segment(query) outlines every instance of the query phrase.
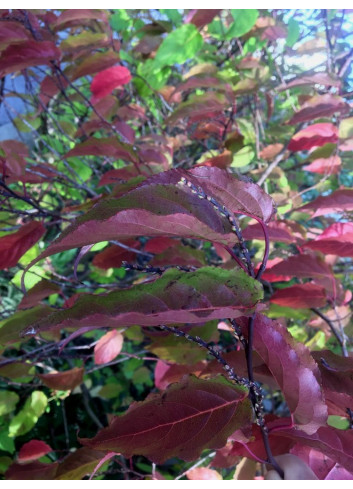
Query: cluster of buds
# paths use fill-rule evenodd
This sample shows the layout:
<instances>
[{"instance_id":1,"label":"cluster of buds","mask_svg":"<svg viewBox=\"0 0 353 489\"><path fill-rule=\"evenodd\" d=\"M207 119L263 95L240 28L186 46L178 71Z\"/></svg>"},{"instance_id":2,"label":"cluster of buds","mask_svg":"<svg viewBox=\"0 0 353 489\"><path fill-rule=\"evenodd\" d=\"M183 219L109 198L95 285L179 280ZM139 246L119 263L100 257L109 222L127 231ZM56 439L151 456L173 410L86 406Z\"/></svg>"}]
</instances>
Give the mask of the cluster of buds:
<instances>
[{"instance_id":1,"label":"cluster of buds","mask_svg":"<svg viewBox=\"0 0 353 489\"><path fill-rule=\"evenodd\" d=\"M221 355L219 351L200 338L199 336L193 336L177 328L165 325L161 325L160 328L163 330L168 331L172 333L178 337L183 337L188 340L208 350L209 354L213 356L223 367L226 372L229 379L237 384L250 388L250 383L248 379L236 375L233 369L224 359Z\"/></svg>"},{"instance_id":2,"label":"cluster of buds","mask_svg":"<svg viewBox=\"0 0 353 489\"><path fill-rule=\"evenodd\" d=\"M133 265L123 261L122 264L126 271L130 271L132 270L147 273L157 274L162 275L167 269L171 268L175 268L181 271L187 271L185 272L195 271L197 267L177 266L179 265L174 266L156 267L154 267L150 265L143 266L139 265Z\"/></svg>"}]
</instances>

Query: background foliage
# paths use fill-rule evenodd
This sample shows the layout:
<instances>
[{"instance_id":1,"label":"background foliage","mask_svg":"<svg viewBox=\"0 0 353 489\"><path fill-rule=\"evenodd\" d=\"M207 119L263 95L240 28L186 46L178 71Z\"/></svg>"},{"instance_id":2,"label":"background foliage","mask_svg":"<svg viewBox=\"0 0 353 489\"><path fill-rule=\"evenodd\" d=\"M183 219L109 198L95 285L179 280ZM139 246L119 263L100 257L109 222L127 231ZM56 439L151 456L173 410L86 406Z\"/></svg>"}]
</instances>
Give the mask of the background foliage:
<instances>
[{"instance_id":1,"label":"background foliage","mask_svg":"<svg viewBox=\"0 0 353 489\"><path fill-rule=\"evenodd\" d=\"M269 451L263 448L264 429L273 455L292 452L306 462L320 479L353 479L351 319L353 235L352 151L353 147L352 87L352 13L344 10L124 10L0 10L0 117L9 123L0 132L0 314L0 471L5 479L87 479L101 460L97 479L251 479L262 476ZM132 436L139 428L145 435Z\"/></svg>"}]
</instances>

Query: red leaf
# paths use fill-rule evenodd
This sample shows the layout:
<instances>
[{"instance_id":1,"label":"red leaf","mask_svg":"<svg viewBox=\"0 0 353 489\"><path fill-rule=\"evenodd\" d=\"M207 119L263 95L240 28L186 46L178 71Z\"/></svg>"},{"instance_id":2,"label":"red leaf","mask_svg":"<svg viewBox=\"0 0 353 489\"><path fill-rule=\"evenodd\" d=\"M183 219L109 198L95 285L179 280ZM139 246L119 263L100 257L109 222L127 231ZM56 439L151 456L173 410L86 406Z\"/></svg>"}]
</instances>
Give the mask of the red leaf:
<instances>
[{"instance_id":1,"label":"red leaf","mask_svg":"<svg viewBox=\"0 0 353 489\"><path fill-rule=\"evenodd\" d=\"M291 140L288 146L288 150L293 151L302 151L309 150L314 147L321 146L327 143L334 143L338 142L338 129L333 124L329 123L318 123L307 127L303 129L294 135Z\"/></svg>"},{"instance_id":2,"label":"red leaf","mask_svg":"<svg viewBox=\"0 0 353 489\"><path fill-rule=\"evenodd\" d=\"M29 158L29 151L27 146L20 141L10 140L0 141L0 155L1 172L8 183L16 182L24 176L27 163L25 158ZM1 152L5 153L3 158L1 155Z\"/></svg>"},{"instance_id":3,"label":"red leaf","mask_svg":"<svg viewBox=\"0 0 353 489\"><path fill-rule=\"evenodd\" d=\"M269 386L274 389L278 389L278 385L262 358L255 352L253 352L253 370L256 380ZM224 353L222 356L226 361L234 370L239 376L246 377L248 376L247 364L244 351L242 350ZM217 374L221 374L223 368L217 360L210 361L206 367L202 372L202 376L213 376Z\"/></svg>"},{"instance_id":4,"label":"red leaf","mask_svg":"<svg viewBox=\"0 0 353 489\"><path fill-rule=\"evenodd\" d=\"M123 66L115 66L106 69L98 73L93 79L91 85L91 91L93 95L92 100L93 103L103 98L111 93L114 89L130 82L131 78L131 74L129 70Z\"/></svg>"},{"instance_id":5,"label":"red leaf","mask_svg":"<svg viewBox=\"0 0 353 489\"><path fill-rule=\"evenodd\" d=\"M43 236L46 230L43 224L37 221L32 221L22 226L17 232L0 237L0 269L7 269L15 266L20 258Z\"/></svg>"},{"instance_id":6,"label":"red leaf","mask_svg":"<svg viewBox=\"0 0 353 489\"><path fill-rule=\"evenodd\" d=\"M228 107L230 102L224 94L213 92L209 92L201 95L194 95L189 97L188 101L181 103L169 118L168 116L167 123L174 126L180 119L191 117L194 119L196 117L211 118L224 112L223 111Z\"/></svg>"},{"instance_id":7,"label":"red leaf","mask_svg":"<svg viewBox=\"0 0 353 489\"><path fill-rule=\"evenodd\" d=\"M305 278L326 277L330 277L334 278L333 276L331 267L322 259L317 256L310 254L300 254L298 255L294 255L285 260L281 260L270 268L270 274L280 277L276 281L288 280L291 277ZM284 276L289 278L283 279Z\"/></svg>"},{"instance_id":8,"label":"red leaf","mask_svg":"<svg viewBox=\"0 0 353 489\"><path fill-rule=\"evenodd\" d=\"M220 473L215 470L204 467L201 467L193 469L187 471L186 474L188 480L223 480L223 479Z\"/></svg>"},{"instance_id":9,"label":"red leaf","mask_svg":"<svg viewBox=\"0 0 353 489\"><path fill-rule=\"evenodd\" d=\"M136 254L117 245L113 245L106 248L95 256L92 262L93 265L99 268L106 270L110 268L118 268L122 266L123 261L129 262L133 262L136 258ZM140 242L131 240L123 243L130 247L138 249L140 246Z\"/></svg>"},{"instance_id":10,"label":"red leaf","mask_svg":"<svg viewBox=\"0 0 353 489\"><path fill-rule=\"evenodd\" d=\"M153 238L149 240L146 244L144 249L146 252L158 254L175 246L179 243L177 242L179 241L168 238L158 237L157 238Z\"/></svg>"},{"instance_id":11,"label":"red leaf","mask_svg":"<svg viewBox=\"0 0 353 489\"><path fill-rule=\"evenodd\" d=\"M268 367L281 389L297 427L309 434L315 433L318 428L326 424L327 416L327 409L322 391L320 372L308 349L301 343L295 341L285 327L278 322L261 315L257 314L254 325L254 349L261 357Z\"/></svg>"},{"instance_id":12,"label":"red leaf","mask_svg":"<svg viewBox=\"0 0 353 489\"><path fill-rule=\"evenodd\" d=\"M161 390L166 389L169 385L180 381L182 377L188 374L193 374L198 377L203 370L205 369L206 363L201 361L193 365L173 364L169 365L161 360L157 360L154 374L155 378L155 386Z\"/></svg>"},{"instance_id":13,"label":"red leaf","mask_svg":"<svg viewBox=\"0 0 353 489\"><path fill-rule=\"evenodd\" d=\"M43 279L28 291L19 304L18 309L25 309L36 306L43 299L53 294L57 293L62 289L56 284L52 283L47 280Z\"/></svg>"},{"instance_id":14,"label":"red leaf","mask_svg":"<svg viewBox=\"0 0 353 489\"><path fill-rule=\"evenodd\" d=\"M201 28L210 23L214 18L214 17L220 13L222 9L198 9L194 10L191 10L187 15L185 19L185 23L191 23L195 25L196 27Z\"/></svg>"},{"instance_id":15,"label":"red leaf","mask_svg":"<svg viewBox=\"0 0 353 489\"><path fill-rule=\"evenodd\" d=\"M268 231L269 239L272 241L288 243L292 243L295 242L295 238L291 235L291 231L289 227L283 222L277 221L273 221L268 224ZM258 223L247 226L242 232L243 236L245 240L251 240L255 239L259 240L263 240L265 239L263 231L261 225Z\"/></svg>"},{"instance_id":16,"label":"red leaf","mask_svg":"<svg viewBox=\"0 0 353 489\"><path fill-rule=\"evenodd\" d=\"M95 346L94 351L94 358L95 364L99 365L107 363L113 360L121 351L123 344L124 339L123 335L116 330L112 330L105 334L98 342Z\"/></svg>"},{"instance_id":17,"label":"red leaf","mask_svg":"<svg viewBox=\"0 0 353 489\"><path fill-rule=\"evenodd\" d=\"M202 450L209 448L219 448L225 445L227 438L234 430L249 423L251 416L250 401L246 399L247 391L236 387L223 379L203 381L193 377L185 378L181 383L171 385L163 394L153 395L142 402L133 404L125 414L114 418L109 427L103 429L92 439L80 439L81 443L96 449L122 452L127 458L135 454L142 455L157 463L161 463L172 457L178 457L184 460L194 460L198 458Z\"/></svg>"},{"instance_id":18,"label":"red leaf","mask_svg":"<svg viewBox=\"0 0 353 489\"><path fill-rule=\"evenodd\" d=\"M81 480L85 476L92 473L95 469L97 465L104 457L105 453L96 450L92 450L86 447L83 447L69 454L59 466L55 478L57 480Z\"/></svg>"},{"instance_id":19,"label":"red leaf","mask_svg":"<svg viewBox=\"0 0 353 489\"><path fill-rule=\"evenodd\" d=\"M47 374L38 374L38 377L42 380L43 384L52 389L57 390L72 390L83 382L84 368L75 367L75 368L62 372L58 372Z\"/></svg>"},{"instance_id":20,"label":"red leaf","mask_svg":"<svg viewBox=\"0 0 353 489\"><path fill-rule=\"evenodd\" d=\"M34 461L26 464L20 464L14 463L10 466L5 475L5 480L54 480L56 472L58 467L58 463L42 463L38 461Z\"/></svg>"},{"instance_id":21,"label":"red leaf","mask_svg":"<svg viewBox=\"0 0 353 489\"><path fill-rule=\"evenodd\" d=\"M63 157L66 158L73 156L84 156L88 155L99 156L110 156L116 158L116 159L121 158L127 161L137 161L137 156L131 145L119 142L116 137L104 138L97 139L99 138L90 137L84 143L79 143Z\"/></svg>"},{"instance_id":22,"label":"red leaf","mask_svg":"<svg viewBox=\"0 0 353 489\"><path fill-rule=\"evenodd\" d=\"M153 266L169 266L167 265L178 266L194 267L198 268L205 265L205 256L203 250L196 250L186 246L179 244L169 249L162 253L155 256L149 264Z\"/></svg>"},{"instance_id":23,"label":"red leaf","mask_svg":"<svg viewBox=\"0 0 353 489\"><path fill-rule=\"evenodd\" d=\"M339 356L325 349L324 351L312 352L312 355L318 364L321 373L323 386L326 400L328 404L330 414L336 414L346 416L346 408L351 406L353 395L353 380L352 376L353 366L353 359Z\"/></svg>"},{"instance_id":24,"label":"red leaf","mask_svg":"<svg viewBox=\"0 0 353 489\"><path fill-rule=\"evenodd\" d=\"M343 114L349 112L349 104L347 104L343 98L328 93L323 95L316 95L305 102L297 113L295 113L289 122L289 124L295 124L312 121L312 120L324 117L329 117L337 113Z\"/></svg>"},{"instance_id":25,"label":"red leaf","mask_svg":"<svg viewBox=\"0 0 353 489\"><path fill-rule=\"evenodd\" d=\"M28 40L20 44L10 45L0 54L0 78L6 76L6 75L23 69L32 66L49 64L53 60L59 60L61 55L60 50L50 41L42 41Z\"/></svg>"},{"instance_id":26,"label":"red leaf","mask_svg":"<svg viewBox=\"0 0 353 489\"><path fill-rule=\"evenodd\" d=\"M295 210L301 212L308 212L314 211L312 218L332 213L338 213L353 210L353 189L343 188L338 190L327 196L321 196L309 203Z\"/></svg>"},{"instance_id":27,"label":"red leaf","mask_svg":"<svg viewBox=\"0 0 353 489\"><path fill-rule=\"evenodd\" d=\"M327 296L323 287L310 283L305 283L291 286L276 291L271 298L270 301L283 307L302 308L324 307L327 303Z\"/></svg>"},{"instance_id":28,"label":"red leaf","mask_svg":"<svg viewBox=\"0 0 353 489\"><path fill-rule=\"evenodd\" d=\"M325 231L314 240L306 243L302 246L326 254L331 254L344 257L353 257L353 222L339 223L337 222L328 227Z\"/></svg>"},{"instance_id":29,"label":"red leaf","mask_svg":"<svg viewBox=\"0 0 353 489\"><path fill-rule=\"evenodd\" d=\"M231 438L234 442L229 455L232 457L239 456L248 457L251 459L258 461L258 459L266 460L267 456L262 437L260 428L256 425L253 425L252 430L252 435L249 441L244 436L242 431L234 433ZM270 432L269 437L269 442L272 454L276 456L288 453L295 443L295 441L287 437L277 435L277 433L271 434ZM270 424L267 419L267 428ZM283 420L282 417L281 421L284 425ZM240 435L239 440L236 438ZM252 456L254 453L255 457Z\"/></svg>"},{"instance_id":30,"label":"red leaf","mask_svg":"<svg viewBox=\"0 0 353 489\"><path fill-rule=\"evenodd\" d=\"M36 460L49 453L53 451L51 447L44 442L40 440L32 440L22 446L18 455L18 460L21 464L21 462L27 462L31 461Z\"/></svg>"},{"instance_id":31,"label":"red leaf","mask_svg":"<svg viewBox=\"0 0 353 489\"><path fill-rule=\"evenodd\" d=\"M30 34L23 25L18 22L12 21L6 21L0 22L0 50L5 49L8 45L12 45L20 43L30 39Z\"/></svg>"},{"instance_id":32,"label":"red leaf","mask_svg":"<svg viewBox=\"0 0 353 489\"><path fill-rule=\"evenodd\" d=\"M228 96L232 98L232 89L230 85L224 83L221 79L213 77L195 77L190 78L186 81L178 85L174 90L170 96L170 102L178 102L181 93L193 90L198 88L202 88L204 89L208 88L212 88L222 92L224 91Z\"/></svg>"},{"instance_id":33,"label":"red leaf","mask_svg":"<svg viewBox=\"0 0 353 489\"><path fill-rule=\"evenodd\" d=\"M77 25L82 25L82 21L87 20L99 20L107 22L107 15L104 11L97 9L68 9L63 12L60 15L53 24L52 26L55 30L64 29L69 26L79 24Z\"/></svg>"},{"instance_id":34,"label":"red leaf","mask_svg":"<svg viewBox=\"0 0 353 489\"><path fill-rule=\"evenodd\" d=\"M123 168L110 170L103 174L98 184L98 188L105 185L116 184L128 180L138 175L137 170L134 165L128 165Z\"/></svg>"},{"instance_id":35,"label":"red leaf","mask_svg":"<svg viewBox=\"0 0 353 489\"><path fill-rule=\"evenodd\" d=\"M353 456L352 452L353 438L353 430L340 430L327 426L321 427L314 434L308 434L302 431L293 428L291 429L281 430L274 433L274 436L287 437L300 444L314 448L324 454L349 471L353 473Z\"/></svg>"},{"instance_id":36,"label":"red leaf","mask_svg":"<svg viewBox=\"0 0 353 489\"><path fill-rule=\"evenodd\" d=\"M303 169L310 172L327 175L336 174L340 173L342 162L340 156L332 156L328 158L320 158L313 161L307 166L306 165Z\"/></svg>"},{"instance_id":37,"label":"red leaf","mask_svg":"<svg viewBox=\"0 0 353 489\"><path fill-rule=\"evenodd\" d=\"M24 334L33 334L37 331L56 330L67 327L95 329L101 327L115 327L132 325L153 326L162 324L183 323L198 323L202 321L226 317L231 318L252 313L263 293L261 284L247 275L242 269L228 271L220 268L205 267L192 272L185 272L174 269L169 269L159 278L153 282L136 285L130 289L122 289L99 295L81 295L72 308L56 311L47 317L30 326Z\"/></svg>"},{"instance_id":38,"label":"red leaf","mask_svg":"<svg viewBox=\"0 0 353 489\"><path fill-rule=\"evenodd\" d=\"M179 185L181 177L186 178L198 187L202 187L205 193L227 207L232 212L257 216L266 222L270 220L274 212L274 204L271 198L256 184L240 181L226 171L215 168L200 167L189 171L173 170L161 173L142 182L140 186L126 193L120 198L105 199L97 203L94 208L78 218L74 224L70 226L42 253L30 264L28 268L41 259L52 254L69 249L84 246L104 240L121 240L143 236L186 237L228 244L234 244L236 237L231 231L231 225L228 219L220 214L206 198L200 199L185 185ZM101 144L97 144L89 153L98 153ZM74 149L67 155L79 154ZM83 153L87 154L86 147Z\"/></svg>"},{"instance_id":39,"label":"red leaf","mask_svg":"<svg viewBox=\"0 0 353 489\"><path fill-rule=\"evenodd\" d=\"M19 311L2 321L2 324L0 330L0 344L4 345L5 344L17 343L21 339L20 336L21 331L27 326L30 327L30 325L42 318L46 316L52 312L52 308L45 306L39 306L23 311Z\"/></svg>"},{"instance_id":40,"label":"red leaf","mask_svg":"<svg viewBox=\"0 0 353 489\"><path fill-rule=\"evenodd\" d=\"M320 480L353 480L353 473L349 472L334 461L319 451L307 446L296 445L291 449L291 453L297 456L307 464L311 468L318 478Z\"/></svg>"},{"instance_id":41,"label":"red leaf","mask_svg":"<svg viewBox=\"0 0 353 489\"><path fill-rule=\"evenodd\" d=\"M312 86L316 84L320 85L340 87L342 82L337 78L333 77L330 73L320 72L322 73L317 73L305 75L294 79L288 82L284 82L284 83L277 87L277 91L281 91L286 90L293 87L309 85Z\"/></svg>"},{"instance_id":42,"label":"red leaf","mask_svg":"<svg viewBox=\"0 0 353 489\"><path fill-rule=\"evenodd\" d=\"M96 73L106 69L117 63L120 59L119 54L113 51L109 51L107 52L100 52L96 53L84 58L82 62L77 65L70 65L67 74L70 78L73 81L81 77L88 75L92 75Z\"/></svg>"}]
</instances>

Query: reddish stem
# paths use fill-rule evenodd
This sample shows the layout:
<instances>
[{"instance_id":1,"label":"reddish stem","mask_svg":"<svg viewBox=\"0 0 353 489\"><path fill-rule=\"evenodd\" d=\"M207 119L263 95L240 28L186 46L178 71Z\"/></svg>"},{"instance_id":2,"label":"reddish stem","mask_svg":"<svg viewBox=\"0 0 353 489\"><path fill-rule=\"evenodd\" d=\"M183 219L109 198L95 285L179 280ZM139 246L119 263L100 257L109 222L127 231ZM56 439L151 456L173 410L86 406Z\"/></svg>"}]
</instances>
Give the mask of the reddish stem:
<instances>
[{"instance_id":1,"label":"reddish stem","mask_svg":"<svg viewBox=\"0 0 353 489\"><path fill-rule=\"evenodd\" d=\"M232 257L243 270L248 274L248 272L245 266L239 257L237 257L231 248L226 245L225 245L219 243Z\"/></svg>"}]
</instances>

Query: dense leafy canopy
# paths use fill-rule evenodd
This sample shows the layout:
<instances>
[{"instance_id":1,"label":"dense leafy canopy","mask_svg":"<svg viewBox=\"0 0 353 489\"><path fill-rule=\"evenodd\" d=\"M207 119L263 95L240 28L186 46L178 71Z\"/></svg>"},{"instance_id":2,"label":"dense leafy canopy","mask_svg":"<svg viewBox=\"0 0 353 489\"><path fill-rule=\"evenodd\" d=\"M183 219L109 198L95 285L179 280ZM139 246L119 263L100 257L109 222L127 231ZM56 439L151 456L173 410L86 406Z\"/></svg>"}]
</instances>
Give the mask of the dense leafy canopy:
<instances>
[{"instance_id":1,"label":"dense leafy canopy","mask_svg":"<svg viewBox=\"0 0 353 489\"><path fill-rule=\"evenodd\" d=\"M162 479L214 480L262 478L266 464L284 476L273 456L291 454L305 462L320 480L353 479L352 291L353 223L352 157L353 144L352 87L352 14L349 10L215 9L134 9L5 10L0 10L0 125L0 169L0 475L6 480Z\"/></svg>"}]
</instances>

